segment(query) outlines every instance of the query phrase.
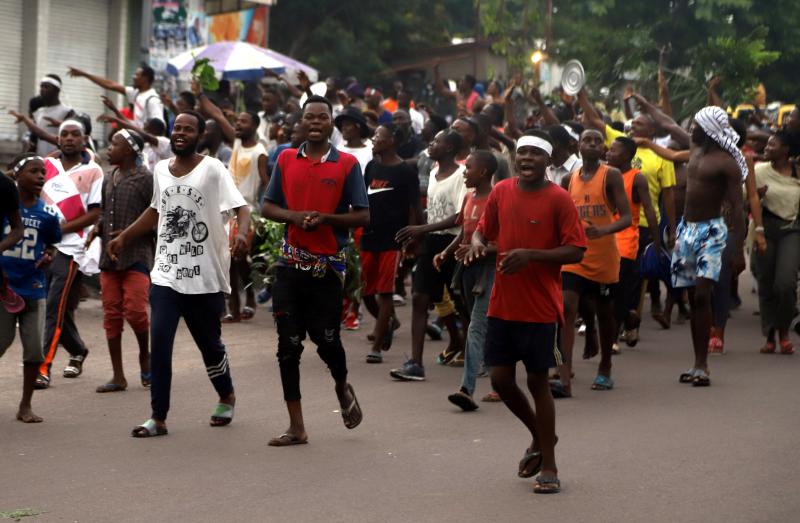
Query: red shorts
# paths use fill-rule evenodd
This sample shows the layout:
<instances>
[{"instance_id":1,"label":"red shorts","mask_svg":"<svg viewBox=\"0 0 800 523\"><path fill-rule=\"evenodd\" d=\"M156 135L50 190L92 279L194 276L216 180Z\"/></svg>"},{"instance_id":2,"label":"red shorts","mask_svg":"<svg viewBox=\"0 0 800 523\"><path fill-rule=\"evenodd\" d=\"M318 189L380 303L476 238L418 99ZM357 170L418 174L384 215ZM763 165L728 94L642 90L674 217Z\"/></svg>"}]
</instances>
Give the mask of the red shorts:
<instances>
[{"instance_id":1,"label":"red shorts","mask_svg":"<svg viewBox=\"0 0 800 523\"><path fill-rule=\"evenodd\" d=\"M400 255L400 251L391 250L389 251L362 251L360 252L361 258L361 262L363 289L362 295L367 296L378 294L391 294L394 292L395 282Z\"/></svg>"}]
</instances>

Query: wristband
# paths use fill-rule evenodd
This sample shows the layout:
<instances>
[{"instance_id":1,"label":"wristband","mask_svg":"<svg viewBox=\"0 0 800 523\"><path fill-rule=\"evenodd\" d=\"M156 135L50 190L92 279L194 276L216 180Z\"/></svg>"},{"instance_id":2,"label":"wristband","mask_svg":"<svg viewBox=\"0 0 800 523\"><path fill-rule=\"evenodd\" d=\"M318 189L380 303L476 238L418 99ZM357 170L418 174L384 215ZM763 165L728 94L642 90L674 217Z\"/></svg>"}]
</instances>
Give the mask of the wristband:
<instances>
[{"instance_id":1,"label":"wristband","mask_svg":"<svg viewBox=\"0 0 800 523\"><path fill-rule=\"evenodd\" d=\"M759 232L763 233L765 230L763 226L758 226L754 228L755 232Z\"/></svg>"}]
</instances>

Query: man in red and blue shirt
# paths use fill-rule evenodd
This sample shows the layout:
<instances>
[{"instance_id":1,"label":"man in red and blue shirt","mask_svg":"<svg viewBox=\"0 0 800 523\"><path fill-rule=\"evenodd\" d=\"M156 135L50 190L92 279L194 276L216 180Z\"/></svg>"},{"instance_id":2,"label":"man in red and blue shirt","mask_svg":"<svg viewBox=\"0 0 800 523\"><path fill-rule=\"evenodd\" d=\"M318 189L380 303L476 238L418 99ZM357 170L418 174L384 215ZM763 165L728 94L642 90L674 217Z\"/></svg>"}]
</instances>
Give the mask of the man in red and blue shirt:
<instances>
[{"instance_id":1,"label":"man in red and blue shirt","mask_svg":"<svg viewBox=\"0 0 800 523\"><path fill-rule=\"evenodd\" d=\"M278 331L278 357L284 394L290 419L290 427L285 433L269 442L270 446L284 446L307 443L307 436L303 422L299 384L299 365L303 339L308 334L322 360L327 364L334 379L345 427L353 429L362 421L362 414L352 387L347 381L346 359L340 336L346 246L350 229L369 225L369 204L359 163L354 156L336 150L328 141L333 127L331 103L319 96L310 96L303 108L303 122L308 132L306 141L297 149L287 149L280 154L264 198L262 213L266 218L286 224L282 252L273 287L273 309Z\"/></svg>"}]
</instances>

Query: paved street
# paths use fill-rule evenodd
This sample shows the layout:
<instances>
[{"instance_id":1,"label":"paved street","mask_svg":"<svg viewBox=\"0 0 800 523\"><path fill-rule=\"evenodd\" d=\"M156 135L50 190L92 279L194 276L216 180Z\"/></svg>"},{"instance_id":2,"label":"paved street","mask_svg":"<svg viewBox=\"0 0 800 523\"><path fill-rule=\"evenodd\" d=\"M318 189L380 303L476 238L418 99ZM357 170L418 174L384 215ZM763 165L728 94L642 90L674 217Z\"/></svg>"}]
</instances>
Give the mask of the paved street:
<instances>
[{"instance_id":1,"label":"paved street","mask_svg":"<svg viewBox=\"0 0 800 523\"><path fill-rule=\"evenodd\" d=\"M147 440L131 439L129 429L149 416L149 393L138 385L135 344L129 329L124 336L130 389L120 394L96 394L93 389L111 376L97 299L82 303L78 321L91 352L84 375L72 381L60 377L67 353L59 351L53 388L35 395L34 408L46 421L39 426L13 422L21 380L20 346L14 345L0 364L0 513L30 507L42 514L22 521L482 521L637 522L682 521L769 522L797 521L800 454L797 436L800 429L800 356L761 355L754 301L748 280L741 285L745 303L729 322L728 355L711 359L713 387L699 390L677 383L677 375L691 363L687 325L663 332L648 319L643 328L643 342L614 359L617 388L610 392L589 391L595 363L577 362L576 398L558 401L558 462L563 483L562 495L534 496L530 481L516 478L517 463L528 441L524 430L501 404L482 404L477 413L459 413L445 398L458 387L461 370L437 366L432 361L445 342L427 344L427 383L392 383L388 368L399 365L409 348L409 306L398 309L404 325L383 365L366 365L368 319L359 331L344 334L353 382L365 414L364 424L352 432L344 429L327 370L308 346L301 372L309 445L279 449L266 446L267 438L281 433L287 426L275 356L276 338L271 318L262 307L253 322L223 327L238 398L236 419L229 428L209 428L208 420L215 398L197 350L183 326L176 340L170 436ZM479 394L487 392L488 380L479 381Z\"/></svg>"}]
</instances>

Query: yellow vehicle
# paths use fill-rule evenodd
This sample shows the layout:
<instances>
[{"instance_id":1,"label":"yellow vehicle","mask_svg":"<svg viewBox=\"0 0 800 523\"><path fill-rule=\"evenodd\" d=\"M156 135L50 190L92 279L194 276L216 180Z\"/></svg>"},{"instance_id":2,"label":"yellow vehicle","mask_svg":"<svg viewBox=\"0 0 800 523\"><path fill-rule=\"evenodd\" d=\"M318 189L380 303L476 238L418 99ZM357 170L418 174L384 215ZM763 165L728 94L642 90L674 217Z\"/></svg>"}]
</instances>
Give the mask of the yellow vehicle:
<instances>
[{"instance_id":1,"label":"yellow vehicle","mask_svg":"<svg viewBox=\"0 0 800 523\"><path fill-rule=\"evenodd\" d=\"M783 127L785 120L788 116L794 109L796 107L795 104L784 104L779 108L776 119L778 127Z\"/></svg>"}]
</instances>

